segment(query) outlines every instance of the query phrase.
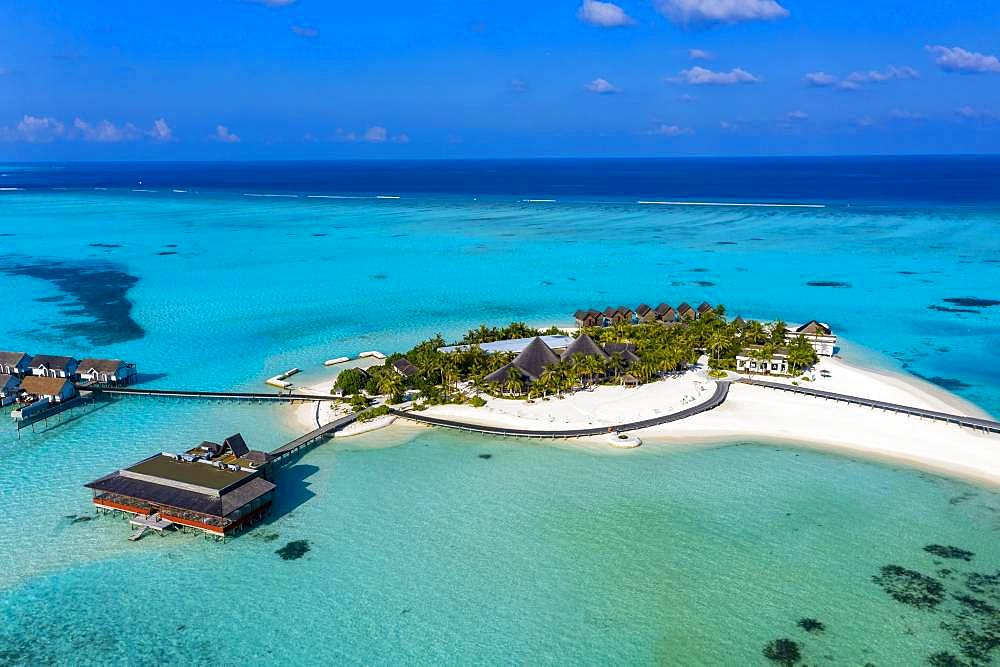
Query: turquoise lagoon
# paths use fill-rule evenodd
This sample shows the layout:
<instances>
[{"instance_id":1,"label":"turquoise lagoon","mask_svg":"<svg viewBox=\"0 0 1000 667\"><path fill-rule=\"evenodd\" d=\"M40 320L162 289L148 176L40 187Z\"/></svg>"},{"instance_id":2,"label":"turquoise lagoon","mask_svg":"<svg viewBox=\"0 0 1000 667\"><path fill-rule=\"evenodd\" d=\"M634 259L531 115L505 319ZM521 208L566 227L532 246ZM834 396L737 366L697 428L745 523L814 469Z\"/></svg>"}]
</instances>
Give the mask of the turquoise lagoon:
<instances>
[{"instance_id":1,"label":"turquoise lagoon","mask_svg":"<svg viewBox=\"0 0 1000 667\"><path fill-rule=\"evenodd\" d=\"M150 452L241 431L254 446L269 450L299 433L286 408L125 399L39 432L0 431L0 661L16 664L331 663L767 664L761 648L783 636L800 642L806 664L918 664L935 651L961 652L953 633L942 627L963 617L952 594L963 594L966 573L1000 570L1000 496L995 492L923 473L809 451L747 443L702 447L648 447L628 454L568 445L544 445L403 428L318 446L283 471L281 505L272 522L223 545L180 534L130 544L123 522L93 515L83 483ZM991 300L1000 292L998 211L987 206L832 205L819 209L651 206L618 199L526 203L516 198L418 195L380 199L268 198L265 190L32 190L0 193L0 231L6 251L0 284L19 310L0 324L0 349L120 356L138 363L149 386L260 389L264 378L296 365L305 369L303 382L322 376L321 360L373 348L392 351L438 331L452 339L481 322L565 323L577 307L708 300L750 317L828 320L847 340L847 355L932 379L996 414L1000 411L1000 384L991 363L1000 335L992 308L954 299ZM893 563L941 580L949 597L932 610L895 601L871 578ZM929 544L953 545L975 553L971 561L941 559L922 550ZM303 539L310 550L286 561L275 551ZM811 635L795 625L803 616L820 619L827 630Z\"/></svg>"}]
</instances>

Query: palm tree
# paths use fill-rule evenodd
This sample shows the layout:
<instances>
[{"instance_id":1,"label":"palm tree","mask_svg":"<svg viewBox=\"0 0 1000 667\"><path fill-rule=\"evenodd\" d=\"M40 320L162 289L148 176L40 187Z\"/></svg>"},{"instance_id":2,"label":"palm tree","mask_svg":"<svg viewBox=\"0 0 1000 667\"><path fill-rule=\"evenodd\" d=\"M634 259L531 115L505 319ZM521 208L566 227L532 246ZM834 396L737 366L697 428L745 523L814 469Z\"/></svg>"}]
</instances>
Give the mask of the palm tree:
<instances>
[{"instance_id":1,"label":"palm tree","mask_svg":"<svg viewBox=\"0 0 1000 667\"><path fill-rule=\"evenodd\" d=\"M520 372L516 368L512 367L508 369L506 382L504 386L506 390L513 394L519 395L522 390L522 384Z\"/></svg>"},{"instance_id":2,"label":"palm tree","mask_svg":"<svg viewBox=\"0 0 1000 667\"><path fill-rule=\"evenodd\" d=\"M401 376L393 370L388 370L381 373L376 380L376 385L380 394L391 396L400 393L403 387L403 382Z\"/></svg>"}]
</instances>

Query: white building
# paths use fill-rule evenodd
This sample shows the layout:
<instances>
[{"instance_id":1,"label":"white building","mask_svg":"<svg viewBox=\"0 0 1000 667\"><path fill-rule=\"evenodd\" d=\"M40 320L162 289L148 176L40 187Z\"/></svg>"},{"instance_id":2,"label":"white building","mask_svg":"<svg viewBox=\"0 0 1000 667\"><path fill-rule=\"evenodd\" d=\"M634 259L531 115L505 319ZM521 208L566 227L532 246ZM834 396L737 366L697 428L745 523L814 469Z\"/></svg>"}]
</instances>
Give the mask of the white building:
<instances>
[{"instance_id":1,"label":"white building","mask_svg":"<svg viewBox=\"0 0 1000 667\"><path fill-rule=\"evenodd\" d=\"M75 375L78 365L78 361L70 357L51 355L37 355L31 359L29 368L31 375L44 377L57 378L71 378Z\"/></svg>"},{"instance_id":2,"label":"white building","mask_svg":"<svg viewBox=\"0 0 1000 667\"><path fill-rule=\"evenodd\" d=\"M818 355L825 356L833 356L838 338L833 334L830 325L813 320L807 323L788 331L785 342L789 344L801 336L811 345Z\"/></svg>"},{"instance_id":3,"label":"white building","mask_svg":"<svg viewBox=\"0 0 1000 667\"><path fill-rule=\"evenodd\" d=\"M6 352L0 351L0 373L4 374L20 376L28 374L31 360L31 356L23 352Z\"/></svg>"},{"instance_id":4,"label":"white building","mask_svg":"<svg viewBox=\"0 0 1000 667\"><path fill-rule=\"evenodd\" d=\"M104 384L123 385L131 384L136 375L136 370L134 364L129 364L121 360L113 359L97 359L89 358L81 360L77 369L77 373L82 381L91 381Z\"/></svg>"},{"instance_id":5,"label":"white building","mask_svg":"<svg viewBox=\"0 0 1000 667\"><path fill-rule=\"evenodd\" d=\"M736 368L738 372L748 373L789 375L788 355L787 350L783 348L776 349L769 359L759 359L755 354L759 354L760 346L751 346L742 350L736 357Z\"/></svg>"}]
</instances>

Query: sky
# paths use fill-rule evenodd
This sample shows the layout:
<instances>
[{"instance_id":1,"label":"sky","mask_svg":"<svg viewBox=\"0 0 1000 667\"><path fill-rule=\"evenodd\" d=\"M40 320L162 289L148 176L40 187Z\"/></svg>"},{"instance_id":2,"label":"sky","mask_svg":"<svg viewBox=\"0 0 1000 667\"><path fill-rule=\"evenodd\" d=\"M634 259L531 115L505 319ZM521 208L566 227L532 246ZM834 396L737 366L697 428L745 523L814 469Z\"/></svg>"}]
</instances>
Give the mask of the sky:
<instances>
[{"instance_id":1,"label":"sky","mask_svg":"<svg viewBox=\"0 0 1000 667\"><path fill-rule=\"evenodd\" d=\"M199 160L629 156L1000 153L1000 4L993 0L869 0L861 3L812 0L443 0L362 2L306 0L214 0L157 2L0 0L0 160Z\"/></svg>"}]
</instances>

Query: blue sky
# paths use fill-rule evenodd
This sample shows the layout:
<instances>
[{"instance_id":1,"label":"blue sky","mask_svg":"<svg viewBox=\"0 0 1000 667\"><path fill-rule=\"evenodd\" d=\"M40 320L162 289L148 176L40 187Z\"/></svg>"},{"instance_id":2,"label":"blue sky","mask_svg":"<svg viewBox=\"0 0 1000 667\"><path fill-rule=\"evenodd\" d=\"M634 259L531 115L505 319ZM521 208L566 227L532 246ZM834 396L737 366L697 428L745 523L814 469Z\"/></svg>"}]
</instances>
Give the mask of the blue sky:
<instances>
[{"instance_id":1,"label":"blue sky","mask_svg":"<svg viewBox=\"0 0 1000 667\"><path fill-rule=\"evenodd\" d=\"M811 0L486 0L358 3L311 0L203 0L199 2L49 2L0 0L0 159L287 159L554 156L629 156L1000 152L1000 3L977 0L874 0L864 3Z\"/></svg>"}]
</instances>

